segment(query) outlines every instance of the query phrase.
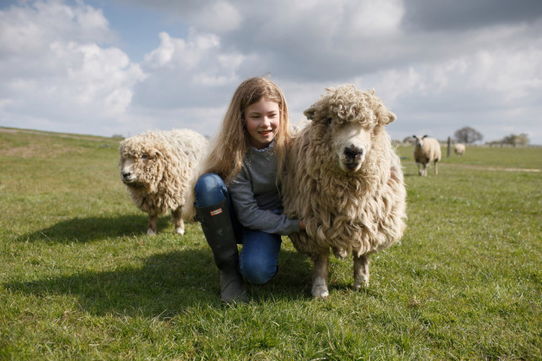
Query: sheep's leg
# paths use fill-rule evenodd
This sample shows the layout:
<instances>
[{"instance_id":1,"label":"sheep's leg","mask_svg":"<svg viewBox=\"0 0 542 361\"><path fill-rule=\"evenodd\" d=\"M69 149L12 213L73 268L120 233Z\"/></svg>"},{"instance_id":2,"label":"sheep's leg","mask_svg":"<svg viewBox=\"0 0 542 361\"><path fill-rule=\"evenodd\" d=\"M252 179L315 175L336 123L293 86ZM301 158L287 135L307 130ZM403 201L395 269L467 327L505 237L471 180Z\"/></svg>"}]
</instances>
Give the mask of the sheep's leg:
<instances>
[{"instance_id":1,"label":"sheep's leg","mask_svg":"<svg viewBox=\"0 0 542 361\"><path fill-rule=\"evenodd\" d=\"M427 168L427 164L425 163L418 163L418 172L420 176L425 176L426 174Z\"/></svg>"},{"instance_id":2,"label":"sheep's leg","mask_svg":"<svg viewBox=\"0 0 542 361\"><path fill-rule=\"evenodd\" d=\"M434 164L434 174L437 175L438 175L438 161L435 161Z\"/></svg>"},{"instance_id":3,"label":"sheep's leg","mask_svg":"<svg viewBox=\"0 0 542 361\"><path fill-rule=\"evenodd\" d=\"M153 214L149 214L148 225L147 234L150 235L155 235L157 232L157 225L158 215Z\"/></svg>"},{"instance_id":4,"label":"sheep's leg","mask_svg":"<svg viewBox=\"0 0 542 361\"><path fill-rule=\"evenodd\" d=\"M313 256L314 267L313 271L312 296L315 298L326 298L329 294L327 283L328 273L329 251L324 252Z\"/></svg>"},{"instance_id":5,"label":"sheep's leg","mask_svg":"<svg viewBox=\"0 0 542 361\"><path fill-rule=\"evenodd\" d=\"M368 255L362 255L358 257L354 253L353 259L354 281L354 289L358 290L364 287L369 287L369 260Z\"/></svg>"},{"instance_id":6,"label":"sheep's leg","mask_svg":"<svg viewBox=\"0 0 542 361\"><path fill-rule=\"evenodd\" d=\"M175 229L176 234L184 235L185 231L184 220L183 222L182 215L182 207L178 207L178 208L172 211L172 216Z\"/></svg>"},{"instance_id":7,"label":"sheep's leg","mask_svg":"<svg viewBox=\"0 0 542 361\"><path fill-rule=\"evenodd\" d=\"M418 173L421 177L423 174L422 164L420 163L416 163L418 169Z\"/></svg>"}]
</instances>

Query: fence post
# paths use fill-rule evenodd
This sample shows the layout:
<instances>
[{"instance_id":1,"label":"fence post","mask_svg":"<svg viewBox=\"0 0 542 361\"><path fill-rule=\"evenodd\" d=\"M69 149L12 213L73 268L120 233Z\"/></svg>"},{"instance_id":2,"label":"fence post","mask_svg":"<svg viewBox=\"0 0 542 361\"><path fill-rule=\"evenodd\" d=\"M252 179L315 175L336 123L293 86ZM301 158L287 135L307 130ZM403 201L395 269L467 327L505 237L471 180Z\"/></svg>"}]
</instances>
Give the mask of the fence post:
<instances>
[{"instance_id":1,"label":"fence post","mask_svg":"<svg viewBox=\"0 0 542 361\"><path fill-rule=\"evenodd\" d=\"M450 157L451 151L451 137L448 137L447 142L447 157Z\"/></svg>"}]
</instances>

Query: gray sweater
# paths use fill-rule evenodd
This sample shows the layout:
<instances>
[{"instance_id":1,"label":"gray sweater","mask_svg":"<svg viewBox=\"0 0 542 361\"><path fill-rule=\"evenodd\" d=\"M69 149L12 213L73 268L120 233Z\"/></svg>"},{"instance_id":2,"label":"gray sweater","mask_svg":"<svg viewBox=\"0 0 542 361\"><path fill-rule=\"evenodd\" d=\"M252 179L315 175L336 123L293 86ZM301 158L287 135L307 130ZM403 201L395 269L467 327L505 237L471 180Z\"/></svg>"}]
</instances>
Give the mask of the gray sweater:
<instances>
[{"instance_id":1,"label":"gray sweater","mask_svg":"<svg viewBox=\"0 0 542 361\"><path fill-rule=\"evenodd\" d=\"M247 228L268 233L286 235L299 230L299 221L287 218L282 212L283 210L278 187L276 183L276 156L274 150L274 142L265 149L257 149L250 147L245 157L242 169L230 184L229 189L237 217L241 224Z\"/></svg>"}]
</instances>

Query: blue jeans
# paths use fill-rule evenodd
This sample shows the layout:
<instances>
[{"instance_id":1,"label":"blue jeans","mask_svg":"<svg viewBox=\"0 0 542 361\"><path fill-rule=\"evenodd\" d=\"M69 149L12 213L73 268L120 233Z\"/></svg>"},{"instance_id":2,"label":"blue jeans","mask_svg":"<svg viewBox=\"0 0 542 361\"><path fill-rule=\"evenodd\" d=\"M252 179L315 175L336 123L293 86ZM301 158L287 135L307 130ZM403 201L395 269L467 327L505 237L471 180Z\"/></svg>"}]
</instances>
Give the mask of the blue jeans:
<instances>
[{"instance_id":1,"label":"blue jeans","mask_svg":"<svg viewBox=\"0 0 542 361\"><path fill-rule=\"evenodd\" d=\"M213 173L206 173L199 178L195 186L195 207L208 207L226 201L229 206L233 227L236 231L238 243L244 244L239 257L240 271L245 280L253 284L264 284L271 280L277 272L278 268L278 260L281 243L281 237L277 234L270 234L265 232L249 229L241 226L235 216L230 196L227 188L221 177Z\"/></svg>"}]
</instances>

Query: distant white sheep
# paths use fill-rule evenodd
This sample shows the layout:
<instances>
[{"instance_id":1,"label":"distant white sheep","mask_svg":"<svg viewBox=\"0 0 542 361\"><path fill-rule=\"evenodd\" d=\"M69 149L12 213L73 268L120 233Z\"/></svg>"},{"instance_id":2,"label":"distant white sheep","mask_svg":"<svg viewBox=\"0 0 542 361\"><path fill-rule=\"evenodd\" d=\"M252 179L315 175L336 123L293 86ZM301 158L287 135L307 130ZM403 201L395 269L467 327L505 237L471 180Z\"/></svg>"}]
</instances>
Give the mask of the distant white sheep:
<instances>
[{"instance_id":1,"label":"distant white sheep","mask_svg":"<svg viewBox=\"0 0 542 361\"><path fill-rule=\"evenodd\" d=\"M285 212L288 216L304 220L307 229L289 235L296 249L311 256L314 263L312 282L312 295L316 298L328 297L328 269L330 249L340 258L352 253L354 265L354 288L358 289L369 284L369 255L392 245L402 237L406 218L406 193L400 161L393 148L385 126L397 118L372 91L362 91L351 85L344 85L336 88L330 88L322 98L303 113L312 121L295 136L288 153L287 168L283 180L283 198Z\"/></svg>"},{"instance_id":2,"label":"distant white sheep","mask_svg":"<svg viewBox=\"0 0 542 361\"><path fill-rule=\"evenodd\" d=\"M455 154L460 156L464 155L466 149L465 145L460 143L456 143L454 146L454 150Z\"/></svg>"},{"instance_id":3,"label":"distant white sheep","mask_svg":"<svg viewBox=\"0 0 542 361\"><path fill-rule=\"evenodd\" d=\"M189 183L192 178L194 170L198 167L200 161L207 151L208 143L207 139L198 133L185 129L166 131L151 131L125 139L120 144L120 167L121 179L126 186L136 206L149 215L147 234L156 234L158 216L168 211L172 212L173 221L177 234L184 234L184 222L181 216L186 197L189 190Z\"/></svg>"},{"instance_id":4,"label":"distant white sheep","mask_svg":"<svg viewBox=\"0 0 542 361\"><path fill-rule=\"evenodd\" d=\"M438 173L438 163L441 159L441 152L440 143L436 139L428 137L427 135L420 137L413 135L415 140L414 157L416 163L418 167L418 172L420 176L427 176L427 165L433 161L434 167L434 174L437 175Z\"/></svg>"}]
</instances>

